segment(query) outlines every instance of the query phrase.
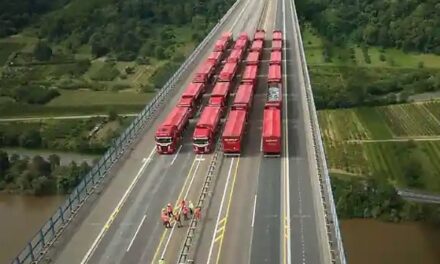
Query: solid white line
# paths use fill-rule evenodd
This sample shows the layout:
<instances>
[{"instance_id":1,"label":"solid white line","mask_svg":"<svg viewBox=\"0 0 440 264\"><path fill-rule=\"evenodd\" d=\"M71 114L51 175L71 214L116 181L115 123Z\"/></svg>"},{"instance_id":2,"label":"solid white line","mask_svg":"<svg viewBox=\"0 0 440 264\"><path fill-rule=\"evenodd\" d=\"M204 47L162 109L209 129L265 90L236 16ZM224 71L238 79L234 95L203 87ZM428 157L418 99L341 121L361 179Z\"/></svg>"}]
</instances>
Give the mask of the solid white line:
<instances>
[{"instance_id":1,"label":"solid white line","mask_svg":"<svg viewBox=\"0 0 440 264\"><path fill-rule=\"evenodd\" d=\"M256 207L257 195L255 195L254 202L253 213L251 227L254 227L255 215L256 211Z\"/></svg>"},{"instance_id":2,"label":"solid white line","mask_svg":"<svg viewBox=\"0 0 440 264\"><path fill-rule=\"evenodd\" d=\"M196 166L192 175L191 180L188 187L186 192L183 198L185 201L189 193L189 189L190 190L196 174L197 174L198 169L200 165L201 161L199 161ZM165 245L162 253L160 259L164 258L166 251L172 236L176 226L176 224L174 224L168 237L167 241ZM180 208L179 211L180 213Z\"/></svg>"},{"instance_id":3,"label":"solid white line","mask_svg":"<svg viewBox=\"0 0 440 264\"><path fill-rule=\"evenodd\" d=\"M86 254L83 258L80 263L83 264L87 263L89 259L96 249L98 245L107 231L114 220L127 199L129 194L131 193L134 187L145 169L150 162L153 156L156 152L155 148L153 148L148 157L143 163L143 164L135 177L128 188L108 219Z\"/></svg>"},{"instance_id":4,"label":"solid white line","mask_svg":"<svg viewBox=\"0 0 440 264\"><path fill-rule=\"evenodd\" d=\"M225 186L223 193L221 202L217 217L215 228L213 234L211 243L209 251L208 258L206 263L209 264L212 254L214 244L216 236L216 231L217 231L220 220L221 215L225 199L227 190L228 188L230 177L232 173L232 168L234 163L234 159L236 158L232 158L228 172L227 178Z\"/></svg>"},{"instance_id":5,"label":"solid white line","mask_svg":"<svg viewBox=\"0 0 440 264\"><path fill-rule=\"evenodd\" d=\"M183 146L184 145L180 145L179 149L178 150L175 155L174 154L173 160L172 160L170 165L173 165L175 161L176 160L179 153Z\"/></svg>"},{"instance_id":6,"label":"solid white line","mask_svg":"<svg viewBox=\"0 0 440 264\"><path fill-rule=\"evenodd\" d=\"M288 89L287 90L288 85L287 76L284 76L285 88L285 113L286 117L285 128L284 126L286 136L285 139L285 146L286 152L284 156L285 166L285 191L286 191L285 195L286 209L288 217L287 222L287 230L288 228L287 237L287 263L291 264L291 244L290 221L290 192L289 179L290 175L289 170L289 159L288 161L289 154L289 150L288 137L289 139L288 130L288 97L287 99ZM282 12L283 14L283 33L284 43L287 43L286 32L286 19L285 0L283 0ZM287 65L286 61L287 59L286 50L284 46L283 51L283 55L284 59L283 64L284 71L288 70L287 69ZM285 219L283 219L283 225L285 225Z\"/></svg>"},{"instance_id":7,"label":"solid white line","mask_svg":"<svg viewBox=\"0 0 440 264\"><path fill-rule=\"evenodd\" d=\"M128 252L130 249L137 235L140 230L141 226L142 226L144 221L146 217L146 214L145 214L142 219L132 239L131 240L129 245L126 251Z\"/></svg>"}]
</instances>

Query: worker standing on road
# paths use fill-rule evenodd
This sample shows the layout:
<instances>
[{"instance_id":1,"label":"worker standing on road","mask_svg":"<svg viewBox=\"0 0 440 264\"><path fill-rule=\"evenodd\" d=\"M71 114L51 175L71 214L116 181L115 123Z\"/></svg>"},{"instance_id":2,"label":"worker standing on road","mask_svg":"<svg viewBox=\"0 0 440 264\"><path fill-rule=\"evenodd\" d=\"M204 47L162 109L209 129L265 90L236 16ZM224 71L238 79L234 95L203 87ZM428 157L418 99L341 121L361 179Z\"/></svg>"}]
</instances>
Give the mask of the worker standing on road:
<instances>
[{"instance_id":1,"label":"worker standing on road","mask_svg":"<svg viewBox=\"0 0 440 264\"><path fill-rule=\"evenodd\" d=\"M189 210L188 206L184 206L182 209L182 212L184 216L184 219L187 220L189 219Z\"/></svg>"},{"instance_id":2,"label":"worker standing on road","mask_svg":"<svg viewBox=\"0 0 440 264\"><path fill-rule=\"evenodd\" d=\"M176 223L178 228L182 227L183 226L181 222L181 215L179 211L179 208L176 208L174 212L174 219Z\"/></svg>"},{"instance_id":3,"label":"worker standing on road","mask_svg":"<svg viewBox=\"0 0 440 264\"><path fill-rule=\"evenodd\" d=\"M167 228L171 228L170 219L167 213L164 211L163 213L162 211L161 218L165 227Z\"/></svg>"},{"instance_id":4,"label":"worker standing on road","mask_svg":"<svg viewBox=\"0 0 440 264\"><path fill-rule=\"evenodd\" d=\"M186 205L186 202L183 198L180 204L180 209L183 210L183 209Z\"/></svg>"},{"instance_id":5,"label":"worker standing on road","mask_svg":"<svg viewBox=\"0 0 440 264\"><path fill-rule=\"evenodd\" d=\"M168 203L167 208L167 212L169 217L172 217L173 215L173 208L171 203Z\"/></svg>"},{"instance_id":6,"label":"worker standing on road","mask_svg":"<svg viewBox=\"0 0 440 264\"><path fill-rule=\"evenodd\" d=\"M189 201L189 207L188 205L189 209L191 215L194 214L194 206L192 202L193 201Z\"/></svg>"},{"instance_id":7,"label":"worker standing on road","mask_svg":"<svg viewBox=\"0 0 440 264\"><path fill-rule=\"evenodd\" d=\"M201 209L198 205L195 209L194 214L195 218L199 221L201 220Z\"/></svg>"}]
</instances>

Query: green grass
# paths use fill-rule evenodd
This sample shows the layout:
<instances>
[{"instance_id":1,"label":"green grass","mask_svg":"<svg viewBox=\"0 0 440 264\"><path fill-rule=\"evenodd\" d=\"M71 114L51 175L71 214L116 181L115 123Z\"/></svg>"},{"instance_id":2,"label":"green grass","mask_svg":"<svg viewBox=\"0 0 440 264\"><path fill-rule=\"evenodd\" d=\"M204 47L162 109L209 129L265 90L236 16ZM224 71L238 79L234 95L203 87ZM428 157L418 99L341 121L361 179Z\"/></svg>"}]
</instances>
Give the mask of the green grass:
<instances>
[{"instance_id":1,"label":"green grass","mask_svg":"<svg viewBox=\"0 0 440 264\"><path fill-rule=\"evenodd\" d=\"M59 107L64 106L64 107L73 106L79 107L83 106L104 105L144 105L155 95L151 93L139 94L134 92L126 91L116 92L100 91L78 90L70 91L66 91L62 90L61 95L50 102L47 106L55 106Z\"/></svg>"},{"instance_id":2,"label":"green grass","mask_svg":"<svg viewBox=\"0 0 440 264\"><path fill-rule=\"evenodd\" d=\"M390 130L386 124L382 114L377 109L372 107L368 108L362 107L364 108L358 108L355 110L359 119L362 123L365 128L369 131L372 138L375 139L387 139L392 138L392 134Z\"/></svg>"},{"instance_id":3,"label":"green grass","mask_svg":"<svg viewBox=\"0 0 440 264\"><path fill-rule=\"evenodd\" d=\"M25 45L21 43L7 42L0 42L0 65L2 65L6 62L8 58L12 53L17 51L24 47Z\"/></svg>"}]
</instances>

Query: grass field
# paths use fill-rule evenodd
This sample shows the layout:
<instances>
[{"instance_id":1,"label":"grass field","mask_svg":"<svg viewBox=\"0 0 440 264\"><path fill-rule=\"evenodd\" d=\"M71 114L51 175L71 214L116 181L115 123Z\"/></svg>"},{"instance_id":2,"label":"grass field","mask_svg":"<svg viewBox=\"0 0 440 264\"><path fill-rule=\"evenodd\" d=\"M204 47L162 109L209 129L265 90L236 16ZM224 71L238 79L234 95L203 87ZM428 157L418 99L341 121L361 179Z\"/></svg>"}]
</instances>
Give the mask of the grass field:
<instances>
[{"instance_id":1,"label":"grass field","mask_svg":"<svg viewBox=\"0 0 440 264\"><path fill-rule=\"evenodd\" d=\"M9 42L0 42L0 65L2 65L6 62L8 58L12 53L17 51L24 47L25 45L21 43Z\"/></svg>"},{"instance_id":2,"label":"grass field","mask_svg":"<svg viewBox=\"0 0 440 264\"><path fill-rule=\"evenodd\" d=\"M415 159L420 162L423 172L420 176L423 186L432 191L440 191L440 100L431 102L383 106L379 107L330 110L319 111L318 116L330 171L338 175L355 176L374 176L385 177L399 186L406 186L405 174L406 170L404 166L408 160Z\"/></svg>"},{"instance_id":3,"label":"grass field","mask_svg":"<svg viewBox=\"0 0 440 264\"><path fill-rule=\"evenodd\" d=\"M81 106L104 105L146 105L150 99L155 95L150 93L141 94L129 91L114 92L102 91L75 90L73 91L61 91L61 95L50 102L47 106L67 106L65 107L74 106L81 107Z\"/></svg>"},{"instance_id":4,"label":"grass field","mask_svg":"<svg viewBox=\"0 0 440 264\"><path fill-rule=\"evenodd\" d=\"M376 47L369 47L368 52L371 62L367 63L361 48L353 44L349 45L346 47L332 47L331 52L331 62L327 63L324 61L323 50L323 39L308 25L303 28L303 39L308 65L355 65L369 67L394 67L417 68L421 62L425 68L440 68L440 56L432 54L403 53L403 51L395 49L383 49ZM350 56L350 48L354 49L355 57L354 63ZM383 62L380 58L382 53L385 59Z\"/></svg>"}]
</instances>

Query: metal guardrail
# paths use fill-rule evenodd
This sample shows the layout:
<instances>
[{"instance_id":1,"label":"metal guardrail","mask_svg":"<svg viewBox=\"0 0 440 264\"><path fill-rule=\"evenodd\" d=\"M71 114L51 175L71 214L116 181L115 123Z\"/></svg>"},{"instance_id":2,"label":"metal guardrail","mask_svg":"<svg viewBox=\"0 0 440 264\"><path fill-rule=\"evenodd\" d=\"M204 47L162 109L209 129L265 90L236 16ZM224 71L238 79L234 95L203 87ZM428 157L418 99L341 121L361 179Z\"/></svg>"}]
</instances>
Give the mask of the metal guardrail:
<instances>
[{"instance_id":1,"label":"metal guardrail","mask_svg":"<svg viewBox=\"0 0 440 264\"><path fill-rule=\"evenodd\" d=\"M177 83L187 71L193 67L193 63L207 44L226 20L239 1L237 1L219 21L212 29L201 43L196 47L192 53L167 82L151 101L136 117L126 130L114 141L112 145L90 171L76 187L61 206L56 211L13 260L12 264L36 263L42 259L46 253L76 215L78 211L107 175L110 169L133 143L139 138L140 133L149 121L154 120L158 111L165 101L175 89Z\"/></svg>"},{"instance_id":2,"label":"metal guardrail","mask_svg":"<svg viewBox=\"0 0 440 264\"><path fill-rule=\"evenodd\" d=\"M316 159L318 164L318 173L320 177L320 181L321 193L324 199L324 206L325 210L326 224L330 231L329 239L332 256L332 263L338 263L345 264L346 262L344 250L342 242L336 210L332 192L330 179L324 150L314 100L307 65L302 38L294 0L293 3L295 19L296 22L294 26L296 27L298 34L298 44L305 83L306 91L306 98L308 102L309 111L311 114L311 122Z\"/></svg>"}]
</instances>

